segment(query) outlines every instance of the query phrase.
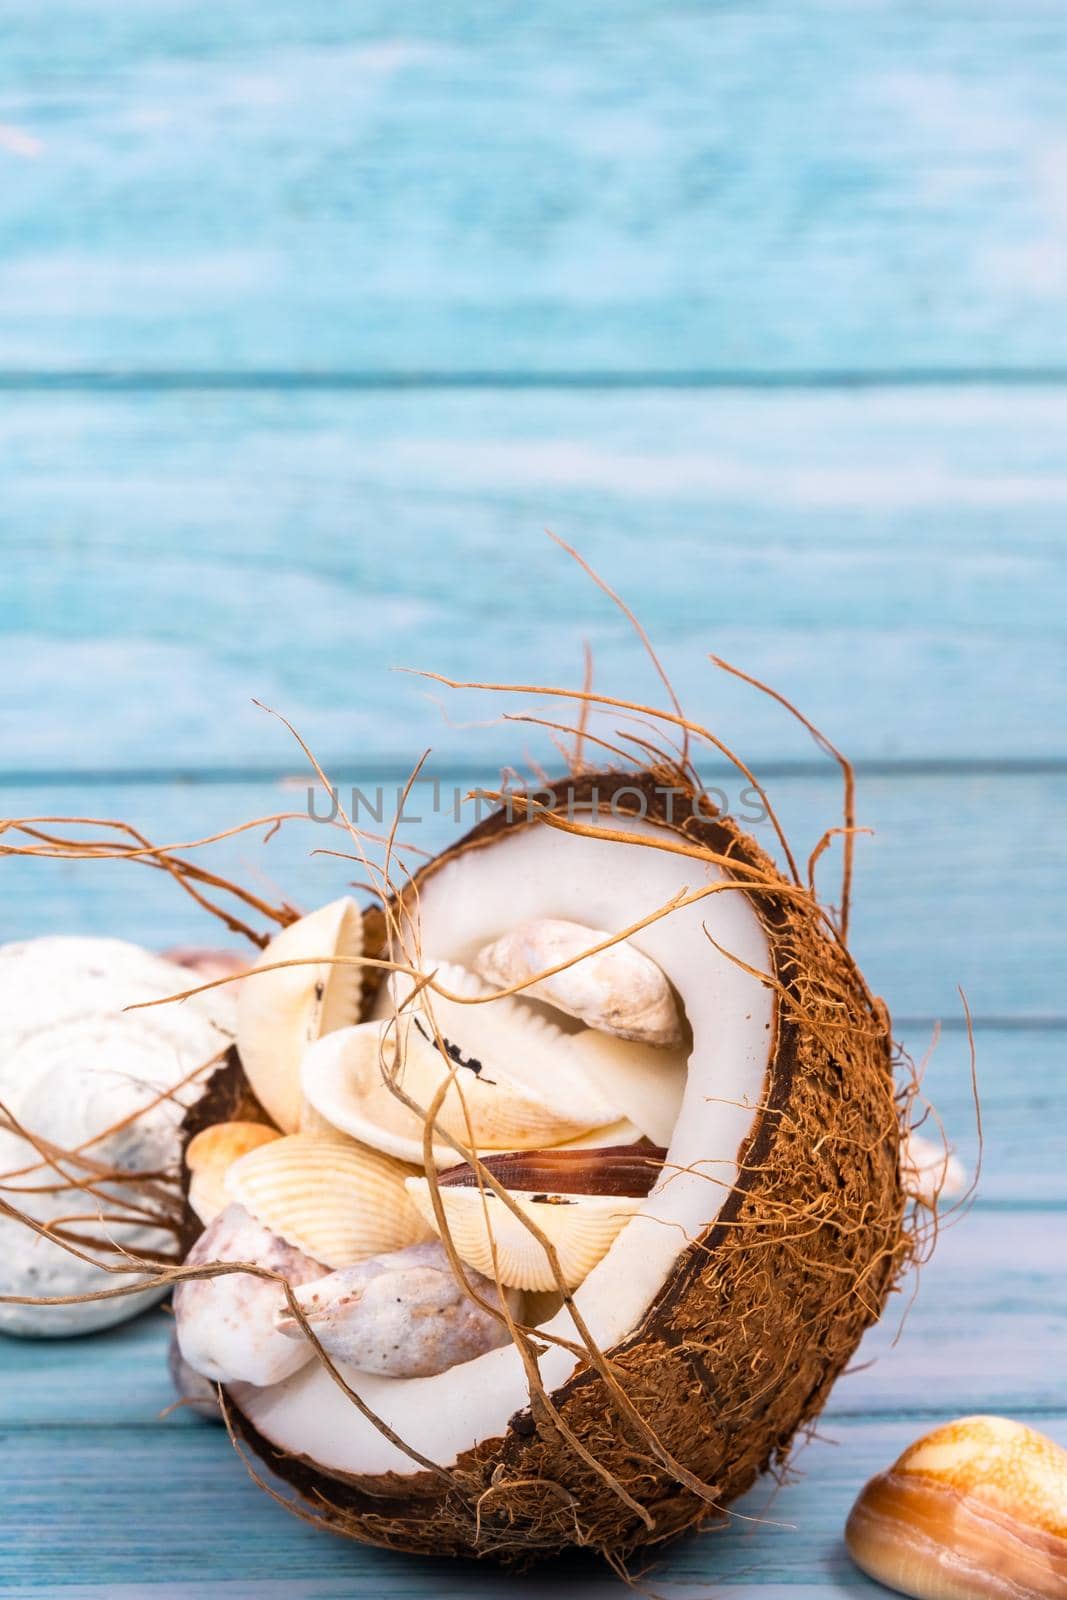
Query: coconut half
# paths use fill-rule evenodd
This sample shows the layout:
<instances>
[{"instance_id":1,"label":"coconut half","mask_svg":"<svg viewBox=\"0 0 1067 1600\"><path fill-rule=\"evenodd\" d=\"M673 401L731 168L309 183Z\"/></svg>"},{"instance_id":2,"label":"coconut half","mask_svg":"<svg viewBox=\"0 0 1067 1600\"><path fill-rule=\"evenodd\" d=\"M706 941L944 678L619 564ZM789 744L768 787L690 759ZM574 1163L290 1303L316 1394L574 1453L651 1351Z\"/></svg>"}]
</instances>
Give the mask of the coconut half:
<instances>
[{"instance_id":1,"label":"coconut half","mask_svg":"<svg viewBox=\"0 0 1067 1600\"><path fill-rule=\"evenodd\" d=\"M698 1522L742 1492L816 1412L881 1306L906 1256L888 1019L810 895L783 878L753 840L690 794L683 808L673 773L673 821L665 809L661 774L628 772L559 784L559 815L594 831L593 838L501 811L420 872L403 909L421 949L468 969L483 949L523 920L552 917L620 933L684 894L707 893L632 933L631 942L664 972L681 1004L692 1038L681 1101L662 1174L566 1305L538 1330L536 1387L515 1342L430 1378L393 1379L339 1368L360 1404L349 1402L319 1361L274 1386L230 1385L228 1396L238 1431L324 1524L356 1538L411 1551L485 1555L516 1561L586 1543L618 1558ZM365 913L365 951L386 955L384 914Z\"/></svg>"}]
</instances>

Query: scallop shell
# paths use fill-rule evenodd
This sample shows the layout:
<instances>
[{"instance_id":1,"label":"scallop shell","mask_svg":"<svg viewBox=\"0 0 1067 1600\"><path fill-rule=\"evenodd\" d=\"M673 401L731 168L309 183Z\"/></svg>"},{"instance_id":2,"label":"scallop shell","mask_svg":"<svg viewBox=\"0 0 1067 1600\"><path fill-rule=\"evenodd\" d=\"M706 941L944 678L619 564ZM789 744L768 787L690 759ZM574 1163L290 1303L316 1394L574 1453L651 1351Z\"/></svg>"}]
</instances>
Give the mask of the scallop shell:
<instances>
[{"instance_id":1,"label":"scallop shell","mask_svg":"<svg viewBox=\"0 0 1067 1600\"><path fill-rule=\"evenodd\" d=\"M254 1148L279 1138L277 1131L261 1123L245 1121L233 1121L208 1126L192 1139L185 1152L185 1160L190 1176L188 1191L189 1204L205 1227L231 1203L224 1186L225 1172L234 1162Z\"/></svg>"},{"instance_id":2,"label":"scallop shell","mask_svg":"<svg viewBox=\"0 0 1067 1600\"><path fill-rule=\"evenodd\" d=\"M297 1133L260 1146L229 1167L225 1179L226 1193L272 1233L333 1269L428 1239L431 1235L405 1191L404 1181L412 1169L381 1153L335 1135L331 1140Z\"/></svg>"},{"instance_id":3,"label":"scallop shell","mask_svg":"<svg viewBox=\"0 0 1067 1600\"><path fill-rule=\"evenodd\" d=\"M522 992L530 998L541 1000L597 1029L625 1039L661 1047L678 1047L683 1041L683 1028L673 991L661 968L626 939L588 956L583 954L612 937L611 933L566 920L544 918L525 921L480 951L475 962L477 972L495 986L508 987L528 980L562 962L574 963L545 978L529 984Z\"/></svg>"},{"instance_id":4,"label":"scallop shell","mask_svg":"<svg viewBox=\"0 0 1067 1600\"><path fill-rule=\"evenodd\" d=\"M481 1274L510 1287L531 1291L548 1291L559 1287L550 1260L540 1241L494 1192L487 1189L441 1187L439 1191L452 1244L462 1260ZM554 1245L563 1281L568 1289L576 1288L607 1251L620 1231L643 1203L640 1198L596 1195L552 1195L511 1191L509 1195L520 1211ZM426 1221L437 1230L429 1183L425 1177L407 1179L407 1191ZM493 1241L496 1247L496 1265L493 1258Z\"/></svg>"},{"instance_id":5,"label":"scallop shell","mask_svg":"<svg viewBox=\"0 0 1067 1600\"><path fill-rule=\"evenodd\" d=\"M661 1047L625 1040L591 1028L572 1036L571 1046L587 1077L644 1135L658 1145L669 1146L684 1096L687 1073L687 1058L682 1050L668 1051Z\"/></svg>"},{"instance_id":6,"label":"scallop shell","mask_svg":"<svg viewBox=\"0 0 1067 1600\"><path fill-rule=\"evenodd\" d=\"M438 1126L466 1147L472 1140L477 1151L539 1148L591 1134L592 1124L574 1113L559 1083L550 1084L557 1097L545 1098L497 1067L452 1066L423 1032L424 1019L406 1015L395 1022L372 1022L338 1032L319 1042L306 1055L302 1070L303 1090L310 1104L334 1127L397 1158L422 1166L424 1149L422 1118L402 1102L389 1085L395 1069L397 1039L401 1040L402 1063L393 1080L406 1096L427 1111L443 1084L449 1086L435 1116ZM457 1158L454 1148L441 1142L432 1149L435 1164L453 1165Z\"/></svg>"},{"instance_id":7,"label":"scallop shell","mask_svg":"<svg viewBox=\"0 0 1067 1600\"><path fill-rule=\"evenodd\" d=\"M68 1152L84 1148L87 1159L129 1175L178 1170L182 1109L197 1100L209 1067L232 1038L233 998L213 991L182 1003L129 1011L125 1007L167 998L188 988L188 972L134 945L112 939L53 937L0 947L0 1100L11 1116L34 1136ZM41 1159L33 1144L12 1132L0 1133L0 1170L7 1174L5 1198L39 1223L67 1218L69 1229L99 1261L114 1262L116 1249L137 1253L172 1251L173 1236L136 1216L137 1183L100 1184L95 1195L73 1187L44 1193L40 1171L30 1171ZM54 1298L86 1294L114 1286L111 1276L11 1217L0 1218L0 1293ZM62 1305L0 1305L0 1329L7 1333L60 1336L119 1323L162 1296L162 1289L119 1298ZM64 1165L73 1183L86 1170L70 1160Z\"/></svg>"},{"instance_id":8,"label":"scallop shell","mask_svg":"<svg viewBox=\"0 0 1067 1600\"><path fill-rule=\"evenodd\" d=\"M331 964L330 957L357 958L362 952L362 918L354 900L345 896L289 925L271 941L243 981L238 999L237 1047L245 1073L259 1101L285 1133L299 1128L301 1107L299 1068L304 1051L319 1037L356 1020L359 1013L361 968L353 964ZM289 961L306 964L278 968L274 964Z\"/></svg>"},{"instance_id":9,"label":"scallop shell","mask_svg":"<svg viewBox=\"0 0 1067 1600\"><path fill-rule=\"evenodd\" d=\"M541 1101L566 1107L571 1121L579 1128L602 1126L619 1119L619 1108L609 1102L584 1073L572 1049L573 1037L525 1002L506 995L479 1005L450 1000L424 988L412 1003L410 999L414 981L406 973L392 973L388 984L394 1005L406 1013L417 1012L427 1037L434 1038L434 1023L457 1064L471 1063L482 1075L493 1078L503 1075L531 1091ZM458 965L426 957L421 962L424 973L433 973L442 987L473 1000L483 1000L495 991L475 974Z\"/></svg>"}]
</instances>

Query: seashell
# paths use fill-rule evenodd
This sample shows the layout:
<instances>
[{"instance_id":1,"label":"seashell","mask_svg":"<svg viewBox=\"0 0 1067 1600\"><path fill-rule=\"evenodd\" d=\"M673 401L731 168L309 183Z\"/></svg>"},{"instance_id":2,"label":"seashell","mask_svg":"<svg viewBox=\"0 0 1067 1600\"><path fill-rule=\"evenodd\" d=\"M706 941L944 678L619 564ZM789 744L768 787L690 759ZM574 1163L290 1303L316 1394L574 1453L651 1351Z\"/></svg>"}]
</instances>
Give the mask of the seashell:
<instances>
[{"instance_id":1,"label":"seashell","mask_svg":"<svg viewBox=\"0 0 1067 1600\"><path fill-rule=\"evenodd\" d=\"M480 951L475 962L477 973L497 987L526 983L525 996L541 1000L595 1028L624 1039L661 1047L676 1047L682 1044L684 1032L677 1002L663 970L626 939L592 955L583 954L613 936L608 932L563 919L539 918L523 922ZM528 980L564 961L573 964L531 984Z\"/></svg>"},{"instance_id":2,"label":"seashell","mask_svg":"<svg viewBox=\"0 0 1067 1600\"><path fill-rule=\"evenodd\" d=\"M882 1583L921 1600L1062 1600L1067 1593L1067 1453L1056 1442L1020 1423L997 1417L971 1416L940 1426L908 1448L893 1467L869 1482L855 1503L844 1534L850 1554L864 1572Z\"/></svg>"},{"instance_id":3,"label":"seashell","mask_svg":"<svg viewBox=\"0 0 1067 1600\"><path fill-rule=\"evenodd\" d=\"M439 1128L466 1146L472 1139L476 1150L537 1148L591 1133L594 1125L573 1112L560 1083L549 1083L553 1096L542 1096L498 1067L450 1062L423 1032L425 1021L405 1015L397 1022L374 1022L339 1031L318 1043L306 1055L301 1074L304 1093L312 1106L338 1130L418 1167L423 1161L423 1119L394 1094L390 1079L418 1106L428 1109L443 1084L449 1086L435 1117ZM432 1147L435 1164L455 1164L456 1151L440 1142ZM398 1039L401 1047L401 1066L395 1067Z\"/></svg>"},{"instance_id":4,"label":"seashell","mask_svg":"<svg viewBox=\"0 0 1067 1600\"><path fill-rule=\"evenodd\" d=\"M548 1191L560 1195L587 1194L644 1197L648 1195L661 1174L667 1151L647 1142L582 1150L559 1148L487 1156L481 1163L487 1172L507 1190ZM463 1162L440 1173L439 1184L445 1187L479 1188L479 1178L473 1167Z\"/></svg>"},{"instance_id":5,"label":"seashell","mask_svg":"<svg viewBox=\"0 0 1067 1600\"><path fill-rule=\"evenodd\" d=\"M680 1111L687 1079L687 1062L684 1052L618 1038L592 1028L572 1036L571 1046L587 1077L637 1128L642 1135L663 1146L669 1145Z\"/></svg>"},{"instance_id":6,"label":"seashell","mask_svg":"<svg viewBox=\"0 0 1067 1600\"><path fill-rule=\"evenodd\" d=\"M232 1272L211 1278L182 1280L174 1289L173 1302L177 1339L182 1358L198 1374L216 1383L246 1382L260 1387L274 1384L298 1371L314 1353L309 1345L298 1346L278 1332L273 1324L276 1311L287 1303L282 1285L249 1273ZM280 1274L294 1287L323 1277L324 1266L270 1232L237 1203L220 1213L195 1243L186 1260L187 1266L204 1266L217 1262L250 1262Z\"/></svg>"},{"instance_id":7,"label":"seashell","mask_svg":"<svg viewBox=\"0 0 1067 1600\"><path fill-rule=\"evenodd\" d=\"M960 1160L942 1144L910 1131L905 1137L901 1149L901 1175L905 1192L913 1199L932 1208L940 1201L959 1196L967 1186L966 1172Z\"/></svg>"},{"instance_id":8,"label":"seashell","mask_svg":"<svg viewBox=\"0 0 1067 1600\"><path fill-rule=\"evenodd\" d=\"M606 1252L615 1238L642 1203L639 1197L508 1191L521 1216L516 1216L494 1192L473 1187L441 1187L439 1192L451 1241L460 1259L480 1273L507 1286L530 1291L547 1291L560 1287L546 1250L522 1218L527 1218L555 1248L563 1284L574 1290ZM423 1177L407 1179L407 1191L427 1222L438 1232L428 1180Z\"/></svg>"},{"instance_id":9,"label":"seashell","mask_svg":"<svg viewBox=\"0 0 1067 1600\"><path fill-rule=\"evenodd\" d=\"M435 1039L434 1023L453 1061L493 1080L503 1076L527 1088L539 1101L565 1108L576 1131L605 1125L620 1118L620 1109L608 1101L585 1074L572 1049L572 1035L541 1015L525 1001L506 996L478 1005L449 1000L425 989L410 1003L414 981L405 973L392 973L387 987L396 1009L416 1012L427 1039ZM433 973L444 988L476 1000L493 994L493 988L462 967L427 957L422 960L423 972Z\"/></svg>"},{"instance_id":10,"label":"seashell","mask_svg":"<svg viewBox=\"0 0 1067 1600\"><path fill-rule=\"evenodd\" d=\"M46 1143L72 1155L62 1163L63 1175L40 1172L41 1151L15 1132L0 1132L0 1169L5 1175L5 1198L37 1222L63 1221L73 1243L107 1264L119 1249L148 1257L173 1250L173 1235L143 1215L167 1209L159 1175L178 1171L181 1145L180 1124L184 1109L198 1099L207 1070L233 1035L233 1000L215 993L194 997L182 1005L127 1011L127 1006L168 997L188 987L188 973L155 955L117 940L61 936L0 947L0 1100L17 1124ZM115 1286L113 1277L10 1216L0 1217L0 1294L54 1297L92 1293ZM0 1330L8 1333L61 1336L106 1327L130 1317L162 1296L163 1289L119 1298L65 1305L0 1305ZM112 1168L129 1175L144 1173L153 1193L126 1178L114 1184L99 1176ZM76 1186L92 1178L95 1193Z\"/></svg>"},{"instance_id":11,"label":"seashell","mask_svg":"<svg viewBox=\"0 0 1067 1600\"><path fill-rule=\"evenodd\" d=\"M259 1146L227 1169L224 1182L227 1195L245 1208L257 1221L291 1245L335 1268L430 1238L431 1234L405 1192L404 1181L413 1170L387 1155L334 1134L329 1140L296 1133Z\"/></svg>"},{"instance_id":12,"label":"seashell","mask_svg":"<svg viewBox=\"0 0 1067 1600\"><path fill-rule=\"evenodd\" d=\"M331 964L330 957L356 958L362 953L362 919L354 900L345 896L289 925L270 942L241 984L237 1016L237 1047L245 1073L260 1103L284 1132L295 1132L300 1125L301 1101L299 1070L304 1051L318 1038L355 1021L359 1013L361 970L357 964ZM305 964L262 970L288 960Z\"/></svg>"},{"instance_id":13,"label":"seashell","mask_svg":"<svg viewBox=\"0 0 1067 1600\"><path fill-rule=\"evenodd\" d=\"M162 952L163 958L194 973L204 982L208 982L226 978L234 980L227 987L227 992L236 997L240 981L251 965L251 959L245 952L232 950L190 946L176 946Z\"/></svg>"},{"instance_id":14,"label":"seashell","mask_svg":"<svg viewBox=\"0 0 1067 1600\"><path fill-rule=\"evenodd\" d=\"M225 1173L231 1164L251 1150L281 1137L275 1130L263 1124L245 1121L235 1121L212 1125L202 1130L189 1144L185 1153L185 1160L190 1176L188 1195L189 1204L205 1227L231 1203L224 1186Z\"/></svg>"},{"instance_id":15,"label":"seashell","mask_svg":"<svg viewBox=\"0 0 1067 1600\"><path fill-rule=\"evenodd\" d=\"M168 1370L181 1407L207 1420L221 1423L223 1419L215 1386L191 1367L182 1355L176 1332L172 1331L168 1347Z\"/></svg>"},{"instance_id":16,"label":"seashell","mask_svg":"<svg viewBox=\"0 0 1067 1600\"><path fill-rule=\"evenodd\" d=\"M354 1264L299 1289L295 1296L327 1354L364 1372L399 1378L430 1376L509 1343L508 1324L480 1308L457 1280L443 1246L436 1239ZM287 1305L276 1314L275 1327L292 1339L304 1340L304 1331ZM470 1284L485 1301L500 1307L502 1296L493 1282L472 1271ZM503 1292L513 1316L519 1315L521 1298L516 1290Z\"/></svg>"}]
</instances>

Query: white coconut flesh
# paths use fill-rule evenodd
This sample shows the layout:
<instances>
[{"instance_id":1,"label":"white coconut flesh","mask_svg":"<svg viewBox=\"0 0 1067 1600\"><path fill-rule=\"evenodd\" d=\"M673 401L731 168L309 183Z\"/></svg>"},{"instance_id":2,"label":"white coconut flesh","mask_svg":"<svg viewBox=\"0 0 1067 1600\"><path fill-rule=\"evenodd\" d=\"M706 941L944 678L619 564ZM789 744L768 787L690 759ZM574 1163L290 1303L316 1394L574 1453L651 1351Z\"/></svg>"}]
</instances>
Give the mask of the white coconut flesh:
<instances>
[{"instance_id":1,"label":"white coconut flesh","mask_svg":"<svg viewBox=\"0 0 1067 1600\"><path fill-rule=\"evenodd\" d=\"M769 970L768 940L748 898L734 890L712 894L642 929L632 942L663 969L680 997L693 1037L684 1099L660 1180L576 1292L574 1299L602 1351L614 1347L638 1326L686 1248L714 1222L738 1174L738 1153L753 1126L764 1088L773 1036L773 991L716 949L704 933L756 971ZM481 948L523 919L555 916L618 931L651 914L678 893L723 881L725 874L713 864L634 844L579 837L535 823L517 825L481 848L471 848L442 865L419 885L420 947L467 966ZM402 1379L375 1377L344 1366L344 1376L374 1413L413 1449L446 1467L479 1442L503 1436L510 1417L529 1403L520 1354L511 1344L433 1377ZM417 1473L421 1468L341 1395L328 1373L315 1361L285 1382L268 1388L233 1385L232 1396L256 1429L278 1449L307 1457L323 1469L365 1476ZM540 1360L541 1381L549 1392L561 1387L576 1365L574 1355L553 1345ZM646 820L612 816L609 827L640 837L678 838ZM573 1341L574 1324L565 1308L543 1326Z\"/></svg>"}]
</instances>

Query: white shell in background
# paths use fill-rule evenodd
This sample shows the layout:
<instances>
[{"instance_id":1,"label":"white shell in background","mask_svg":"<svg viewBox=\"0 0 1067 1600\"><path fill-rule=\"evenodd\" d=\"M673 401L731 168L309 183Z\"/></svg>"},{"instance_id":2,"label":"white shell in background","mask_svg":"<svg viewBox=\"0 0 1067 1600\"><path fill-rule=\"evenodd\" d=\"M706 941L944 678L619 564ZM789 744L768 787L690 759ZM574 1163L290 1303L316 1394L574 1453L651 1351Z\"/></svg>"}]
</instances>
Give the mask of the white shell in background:
<instances>
[{"instance_id":1,"label":"white shell in background","mask_svg":"<svg viewBox=\"0 0 1067 1600\"><path fill-rule=\"evenodd\" d=\"M430 1238L432 1234L405 1192L404 1182L413 1170L388 1156L335 1135L330 1140L298 1133L258 1147L229 1167L225 1177L226 1193L272 1233L333 1269Z\"/></svg>"},{"instance_id":2,"label":"white shell in background","mask_svg":"<svg viewBox=\"0 0 1067 1600\"><path fill-rule=\"evenodd\" d=\"M205 1226L231 1203L224 1186L225 1174L231 1164L251 1150L281 1137L275 1130L261 1123L245 1121L234 1121L207 1126L189 1142L184 1158L190 1175L188 1198L190 1206Z\"/></svg>"},{"instance_id":3,"label":"white shell in background","mask_svg":"<svg viewBox=\"0 0 1067 1600\"><path fill-rule=\"evenodd\" d=\"M529 1090L540 1102L565 1108L576 1131L615 1122L621 1114L586 1077L571 1048L572 1034L556 1026L525 1001L507 996L478 1005L449 1000L425 988L411 1003L413 980L405 973L392 973L387 986L395 1006L406 1014L418 1014L428 1037L434 1038L428 1007L438 1031L458 1053L454 1060L479 1063L482 1075L493 1080L503 1075ZM422 972L434 975L442 987L474 1001L493 994L493 988L461 966L424 955L420 961Z\"/></svg>"},{"instance_id":4,"label":"white shell in background","mask_svg":"<svg viewBox=\"0 0 1067 1600\"><path fill-rule=\"evenodd\" d=\"M242 983L238 1002L237 1043L243 1069L260 1103L284 1132L297 1131L301 1110L299 1067L306 1048L321 1036L357 1020L362 969L351 961L362 953L362 918L354 900L345 896L289 925L270 942ZM278 962L307 963L263 971ZM330 958L346 958L334 965Z\"/></svg>"},{"instance_id":5,"label":"white shell in background","mask_svg":"<svg viewBox=\"0 0 1067 1600\"><path fill-rule=\"evenodd\" d=\"M232 997L219 990L177 1004L127 1012L125 1007L174 995L189 987L189 972L135 946L111 939L56 937L0 947L0 1098L17 1122L48 1142L124 1172L178 1173L182 1111L201 1093L209 1064L232 1039L235 1012ZM130 1186L102 1184L99 1198L70 1187L51 1194L30 1191L63 1180L55 1171L39 1170L5 1178L5 1197L40 1223L82 1214L86 1219L68 1227L86 1241L111 1242L133 1253L173 1250L174 1235L144 1221L102 1221L103 1212L127 1214L136 1198ZM0 1218L0 1293L51 1297L89 1293L116 1286L117 1279L11 1218ZM161 1297L164 1290L68 1306L0 1305L0 1331L32 1335L68 1335L118 1323ZM16 1174L42 1160L32 1144L9 1132L0 1133L0 1174ZM66 1179L84 1176L84 1168L68 1162ZM89 1246L98 1259L114 1263L113 1253Z\"/></svg>"},{"instance_id":6,"label":"white shell in background","mask_svg":"<svg viewBox=\"0 0 1067 1600\"><path fill-rule=\"evenodd\" d=\"M572 1036L572 1048L587 1078L635 1125L639 1132L660 1146L668 1147L680 1111L686 1084L687 1060L684 1052L623 1039L592 1029L586 1029Z\"/></svg>"},{"instance_id":7,"label":"white shell in background","mask_svg":"<svg viewBox=\"0 0 1067 1600\"><path fill-rule=\"evenodd\" d=\"M559 1285L545 1248L520 1218L492 1190L462 1187L444 1187L439 1190L452 1243L460 1259L494 1281L498 1272L502 1284L523 1290L548 1291ZM564 1285L575 1289L606 1252L619 1232L642 1205L641 1198L597 1195L538 1195L511 1191L511 1199L555 1248ZM406 1189L429 1224L437 1229L428 1179L409 1178ZM496 1247L496 1272L493 1259L492 1242Z\"/></svg>"},{"instance_id":8,"label":"white shell in background","mask_svg":"<svg viewBox=\"0 0 1067 1600\"><path fill-rule=\"evenodd\" d=\"M475 963L478 973L496 987L511 987L563 962L575 963L523 989L528 998L541 1000L593 1027L623 1038L661 1047L679 1047L684 1036L676 1000L663 971L629 941L621 941L581 960L583 954L612 936L609 932L562 919L541 918L524 921L481 950Z\"/></svg>"},{"instance_id":9,"label":"white shell in background","mask_svg":"<svg viewBox=\"0 0 1067 1600\"><path fill-rule=\"evenodd\" d=\"M542 1096L495 1065L479 1071L453 1066L420 1031L426 1021L405 1016L397 1022L373 1022L339 1031L322 1040L306 1054L302 1069L303 1090L309 1102L333 1127L413 1165L423 1165L423 1120L395 1095L385 1074L393 1074L398 1038L402 1047L402 1060L395 1077L396 1085L419 1106L428 1110L441 1085L449 1085L436 1116L437 1125L466 1147L472 1140L477 1150L513 1150L547 1147L590 1134L594 1125L575 1112L558 1075L547 1086L553 1097ZM454 1165L458 1158L452 1146L438 1142L433 1151L435 1164ZM597 1098L598 1122L613 1119ZM582 1089L578 1098L588 1116L589 1094Z\"/></svg>"},{"instance_id":10,"label":"white shell in background","mask_svg":"<svg viewBox=\"0 0 1067 1600\"><path fill-rule=\"evenodd\" d=\"M249 1273L232 1273L211 1278L185 1280L175 1287L173 1299L177 1337L181 1356L196 1373L215 1382L245 1382L259 1386L274 1384L298 1371L314 1354L309 1344L298 1345L275 1330L274 1317L287 1300L282 1285ZM185 1265L202 1266L217 1262L249 1262L283 1275L293 1287L324 1277L323 1265L277 1237L252 1218L240 1205L233 1204L220 1214L193 1245Z\"/></svg>"},{"instance_id":11,"label":"white shell in background","mask_svg":"<svg viewBox=\"0 0 1067 1600\"><path fill-rule=\"evenodd\" d=\"M912 1198L929 1207L962 1194L967 1184L966 1172L961 1162L942 1144L915 1133L907 1133L901 1147L901 1174L905 1192Z\"/></svg>"},{"instance_id":12,"label":"white shell in background","mask_svg":"<svg viewBox=\"0 0 1067 1600\"><path fill-rule=\"evenodd\" d=\"M507 1323L481 1309L457 1281L442 1244L435 1240L358 1263L302 1287L295 1296L322 1346L330 1356L362 1371L392 1377L421 1377L441 1372L509 1343ZM495 1284L471 1270L470 1284L487 1303L500 1308L501 1296ZM286 1305L276 1316L276 1327L292 1339L304 1340L304 1331ZM513 1317L519 1314L521 1296L514 1290L506 1293Z\"/></svg>"}]
</instances>

